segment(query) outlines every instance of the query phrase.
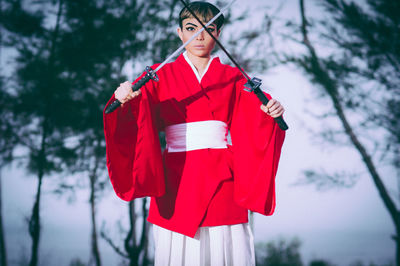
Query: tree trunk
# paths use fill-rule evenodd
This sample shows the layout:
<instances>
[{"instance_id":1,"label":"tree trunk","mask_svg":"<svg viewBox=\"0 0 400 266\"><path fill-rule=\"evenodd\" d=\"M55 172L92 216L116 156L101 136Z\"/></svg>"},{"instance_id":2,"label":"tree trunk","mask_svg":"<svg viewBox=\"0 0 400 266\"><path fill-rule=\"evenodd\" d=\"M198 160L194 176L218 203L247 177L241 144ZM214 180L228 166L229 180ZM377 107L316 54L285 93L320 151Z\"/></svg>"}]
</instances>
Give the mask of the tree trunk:
<instances>
[{"instance_id":1,"label":"tree trunk","mask_svg":"<svg viewBox=\"0 0 400 266\"><path fill-rule=\"evenodd\" d=\"M130 228L128 233L125 239L125 249L127 253L129 256L129 265L132 266L137 266L139 265L137 248L136 247L136 219L137 217L135 211L135 200L133 200L129 202L129 210L130 224Z\"/></svg>"},{"instance_id":2,"label":"tree trunk","mask_svg":"<svg viewBox=\"0 0 400 266\"><path fill-rule=\"evenodd\" d=\"M2 204L2 182L1 177L2 179L1 172L1 167L0 170L0 253L1 261L0 259L1 265L2 266L7 266L7 256L5 242L5 237L3 225Z\"/></svg>"},{"instance_id":3,"label":"tree trunk","mask_svg":"<svg viewBox=\"0 0 400 266\"><path fill-rule=\"evenodd\" d=\"M125 241L125 248L129 256L129 261L130 259L129 266L138 266L139 264L140 255L143 253L142 266L148 265L149 263L148 255L147 251L148 245L148 232L149 227L147 223L147 199L143 197L142 202L142 216L143 218L141 226L141 233L139 242L137 244L136 227L136 219L137 217L135 211L135 201L131 201L129 204L130 220L130 226L131 224L130 230Z\"/></svg>"},{"instance_id":4,"label":"tree trunk","mask_svg":"<svg viewBox=\"0 0 400 266\"><path fill-rule=\"evenodd\" d=\"M101 259L98 244L96 220L96 199L95 195L96 191L96 187L95 187L97 180L97 171L99 167L99 163L100 161L97 155L95 155L95 160L93 168L89 177L90 181L90 197L91 219L92 226L91 241L91 258L93 258L96 266L101 266ZM99 146L101 142L98 139L97 144L97 146Z\"/></svg>"},{"instance_id":5,"label":"tree trunk","mask_svg":"<svg viewBox=\"0 0 400 266\"><path fill-rule=\"evenodd\" d=\"M149 225L147 222L147 199L148 198L144 197L142 203L142 214L143 218L142 225L142 233L141 240L140 244L138 248L140 255L140 250L141 252L142 250L143 254L142 266L146 266L149 265L148 250L148 246L149 240L148 242Z\"/></svg>"},{"instance_id":6,"label":"tree trunk","mask_svg":"<svg viewBox=\"0 0 400 266\"><path fill-rule=\"evenodd\" d=\"M42 182L46 165L46 142L48 131L48 122L46 117L42 125L42 132L41 147L39 152L38 161L38 180L37 191L34 204L32 211L32 214L29 221L29 233L32 239L31 258L29 266L38 266L39 249L40 233L41 229L40 220L40 208L41 190Z\"/></svg>"},{"instance_id":7,"label":"tree trunk","mask_svg":"<svg viewBox=\"0 0 400 266\"><path fill-rule=\"evenodd\" d=\"M37 191L31 217L29 221L29 232L32 239L31 258L29 266L37 266L38 264L38 255L39 249L40 231L41 228L40 223L40 206L41 190L43 175L43 167L39 170L38 177L38 182ZM42 146L44 147L44 143Z\"/></svg>"},{"instance_id":8,"label":"tree trunk","mask_svg":"<svg viewBox=\"0 0 400 266\"><path fill-rule=\"evenodd\" d=\"M91 237L91 250L92 254L91 255L95 262L95 266L101 266L101 260L98 245L97 235L96 218L96 214L95 193L95 189L96 175L92 175L90 179L91 187L90 199L91 217L92 228Z\"/></svg>"},{"instance_id":9,"label":"tree trunk","mask_svg":"<svg viewBox=\"0 0 400 266\"><path fill-rule=\"evenodd\" d=\"M32 210L32 214L29 221L29 232L32 239L32 244L30 266L38 266L40 231L41 231L40 218L40 210L41 188L46 166L46 145L49 128L49 124L50 112L49 106L51 103L50 99L45 99L46 108L44 114L42 128L41 145L38 158L38 170L38 180L37 193L35 198L35 202ZM50 73L54 64L54 55L56 40L58 33L60 22L62 7L62 0L59 0L59 3L55 28L52 37L47 71Z\"/></svg>"},{"instance_id":10,"label":"tree trunk","mask_svg":"<svg viewBox=\"0 0 400 266\"><path fill-rule=\"evenodd\" d=\"M400 214L393 200L390 196L379 174L371 157L362 143L360 142L355 133L345 114L337 92L338 91L334 81L330 77L321 64L314 47L313 47L308 38L307 29L307 22L305 14L304 0L300 0L300 7L302 22L302 26L301 28L303 36L303 42L310 54L310 61L318 83L322 85L328 95L331 99L337 115L342 124L346 134L349 138L354 147L359 153L365 165L368 170L382 200L391 217L395 227L396 235L393 237L396 243L396 265L400 266Z\"/></svg>"}]
</instances>

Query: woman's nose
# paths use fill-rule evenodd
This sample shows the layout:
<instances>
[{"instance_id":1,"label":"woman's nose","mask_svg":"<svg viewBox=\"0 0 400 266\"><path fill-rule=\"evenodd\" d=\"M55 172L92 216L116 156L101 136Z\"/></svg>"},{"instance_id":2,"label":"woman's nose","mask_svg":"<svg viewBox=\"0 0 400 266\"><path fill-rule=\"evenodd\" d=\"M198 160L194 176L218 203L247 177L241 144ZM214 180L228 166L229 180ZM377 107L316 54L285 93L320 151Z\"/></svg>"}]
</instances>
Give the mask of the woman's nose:
<instances>
[{"instance_id":1,"label":"woman's nose","mask_svg":"<svg viewBox=\"0 0 400 266\"><path fill-rule=\"evenodd\" d=\"M196 39L199 40L204 40L204 31L202 31L197 37Z\"/></svg>"}]
</instances>

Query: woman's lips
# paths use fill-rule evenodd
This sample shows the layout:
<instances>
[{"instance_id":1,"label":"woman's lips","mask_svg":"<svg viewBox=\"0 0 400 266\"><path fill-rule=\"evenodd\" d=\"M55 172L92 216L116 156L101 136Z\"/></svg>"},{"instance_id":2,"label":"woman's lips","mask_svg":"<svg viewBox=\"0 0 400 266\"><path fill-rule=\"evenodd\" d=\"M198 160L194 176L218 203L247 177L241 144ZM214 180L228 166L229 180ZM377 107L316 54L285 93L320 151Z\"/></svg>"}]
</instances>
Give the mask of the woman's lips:
<instances>
[{"instance_id":1,"label":"woman's lips","mask_svg":"<svg viewBox=\"0 0 400 266\"><path fill-rule=\"evenodd\" d=\"M206 47L203 45L195 45L194 48L199 49L203 49Z\"/></svg>"}]
</instances>

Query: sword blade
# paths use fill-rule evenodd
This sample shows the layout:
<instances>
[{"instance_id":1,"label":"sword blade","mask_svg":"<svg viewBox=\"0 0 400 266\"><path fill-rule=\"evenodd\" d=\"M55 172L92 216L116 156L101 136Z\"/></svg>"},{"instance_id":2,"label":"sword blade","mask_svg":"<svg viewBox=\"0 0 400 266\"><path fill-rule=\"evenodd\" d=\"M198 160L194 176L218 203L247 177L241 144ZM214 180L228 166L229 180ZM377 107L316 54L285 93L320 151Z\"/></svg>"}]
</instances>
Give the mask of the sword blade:
<instances>
[{"instance_id":1,"label":"sword blade","mask_svg":"<svg viewBox=\"0 0 400 266\"><path fill-rule=\"evenodd\" d=\"M146 68L147 74L141 78L138 82L133 85L132 86L132 90L135 91L139 89L144 85L151 79L158 81L158 76L157 78L156 72L159 70L167 63L173 58L179 54L186 46L200 34L206 29L202 28L187 41L182 45L154 70L149 67ZM121 102L117 100L114 100L111 104L106 107L105 113L107 114L112 112L116 109L121 105ZM216 15L205 25L203 26L207 27L213 23L216 19L222 15L224 11L232 5L236 0L232 0L229 4Z\"/></svg>"},{"instance_id":2,"label":"sword blade","mask_svg":"<svg viewBox=\"0 0 400 266\"><path fill-rule=\"evenodd\" d=\"M187 41L183 44L163 62L153 71L156 72L159 70L167 63L173 58L179 54L186 46L187 45L205 30L210 25L219 17L223 14L223 12L231 6L236 0L233 0L216 15L205 25L203 24L204 27L195 34Z\"/></svg>"},{"instance_id":3,"label":"sword blade","mask_svg":"<svg viewBox=\"0 0 400 266\"><path fill-rule=\"evenodd\" d=\"M204 24L196 15L186 3L184 0L180 0L196 20L201 24L203 28L214 40L217 44L225 53L238 69L247 80L247 83L245 84L250 90L251 91L255 93L262 103L262 104L266 105L269 101L260 88L261 83L261 79L255 78L255 76L252 80L247 74L240 66L236 61L231 55L219 41L207 28L207 25L204 25ZM277 123L282 130L286 130L289 128L288 127L286 123L283 119L281 115L280 117L274 118Z\"/></svg>"}]
</instances>

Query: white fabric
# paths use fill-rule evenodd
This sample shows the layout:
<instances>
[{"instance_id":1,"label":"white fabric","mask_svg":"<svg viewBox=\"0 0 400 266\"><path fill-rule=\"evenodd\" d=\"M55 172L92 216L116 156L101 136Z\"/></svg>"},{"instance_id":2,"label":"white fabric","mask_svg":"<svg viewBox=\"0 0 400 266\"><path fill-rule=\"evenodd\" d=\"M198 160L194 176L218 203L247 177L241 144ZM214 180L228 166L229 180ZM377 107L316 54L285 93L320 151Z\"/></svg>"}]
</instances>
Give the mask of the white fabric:
<instances>
[{"instance_id":1,"label":"white fabric","mask_svg":"<svg viewBox=\"0 0 400 266\"><path fill-rule=\"evenodd\" d=\"M200 83L202 78L208 70L209 67L213 59L217 57L215 56L211 56L209 61L204 71L200 77L200 75L197 70L196 68L190 60L188 56L187 57L187 52L186 50L183 54L184 57L187 62L191 67L198 80L199 84Z\"/></svg>"},{"instance_id":2,"label":"white fabric","mask_svg":"<svg viewBox=\"0 0 400 266\"><path fill-rule=\"evenodd\" d=\"M216 120L208 120L204 121L177 124L166 127L165 131L166 135L167 148L168 152L178 152L187 151L210 148L217 149L222 149L227 148L227 124L224 122Z\"/></svg>"},{"instance_id":3,"label":"white fabric","mask_svg":"<svg viewBox=\"0 0 400 266\"><path fill-rule=\"evenodd\" d=\"M155 245L155 266L255 266L254 239L248 222L243 224L227 225L207 227L199 227L194 238L189 237L163 228L153 224L153 233Z\"/></svg>"}]
</instances>

